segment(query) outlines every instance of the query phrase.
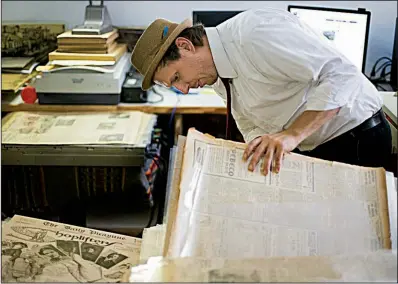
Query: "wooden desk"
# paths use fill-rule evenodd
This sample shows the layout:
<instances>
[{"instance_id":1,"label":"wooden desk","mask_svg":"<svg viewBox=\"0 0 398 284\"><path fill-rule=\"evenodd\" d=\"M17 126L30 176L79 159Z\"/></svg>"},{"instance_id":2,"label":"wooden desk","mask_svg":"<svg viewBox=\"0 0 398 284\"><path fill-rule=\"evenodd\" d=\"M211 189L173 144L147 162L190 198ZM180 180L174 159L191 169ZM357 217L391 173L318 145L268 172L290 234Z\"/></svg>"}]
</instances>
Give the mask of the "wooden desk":
<instances>
[{"instance_id":1,"label":"wooden desk","mask_svg":"<svg viewBox=\"0 0 398 284\"><path fill-rule=\"evenodd\" d=\"M8 112L22 111L41 112L97 112L104 111L108 112L129 111L141 111L149 113L166 114L171 113L175 107L176 108L175 113L180 114L198 114L202 113L213 114L226 114L226 107L222 99L210 88L204 88L198 94L177 95L173 92L166 89L162 89L163 101L156 103L136 103L132 104L126 103L121 103L118 105L41 105L37 103L33 104L25 104L22 100L20 96L16 97L12 102L2 102L2 112ZM157 101L160 97L152 92L148 92L148 101Z\"/></svg>"},{"instance_id":2,"label":"wooden desk","mask_svg":"<svg viewBox=\"0 0 398 284\"><path fill-rule=\"evenodd\" d=\"M158 114L171 114L175 107L175 138L182 133L183 120L182 118L183 114L226 114L226 107L222 99L216 94L212 88L202 88L199 93L184 95L179 95L164 88L160 89L163 101L155 103L136 103L132 104L122 103L118 105L41 105L37 103L33 104L25 104L20 96L9 102L2 102L2 112L14 112L18 111L41 112L109 112L132 111L139 111ZM160 96L152 92L148 92L148 101L158 101Z\"/></svg>"},{"instance_id":3,"label":"wooden desk","mask_svg":"<svg viewBox=\"0 0 398 284\"><path fill-rule=\"evenodd\" d=\"M397 93L395 92L380 92L381 95L383 99L383 111L396 123L394 124L398 124L397 115L397 106L398 100Z\"/></svg>"}]
</instances>

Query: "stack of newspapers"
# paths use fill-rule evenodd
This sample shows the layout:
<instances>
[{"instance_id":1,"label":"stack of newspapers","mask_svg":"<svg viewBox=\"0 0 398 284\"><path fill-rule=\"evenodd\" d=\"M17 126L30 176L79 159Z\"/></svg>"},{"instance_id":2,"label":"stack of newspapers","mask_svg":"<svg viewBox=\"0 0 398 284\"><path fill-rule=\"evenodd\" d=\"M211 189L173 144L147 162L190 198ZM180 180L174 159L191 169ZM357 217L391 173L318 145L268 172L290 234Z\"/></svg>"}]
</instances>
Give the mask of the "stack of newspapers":
<instances>
[{"instance_id":1,"label":"stack of newspapers","mask_svg":"<svg viewBox=\"0 0 398 284\"><path fill-rule=\"evenodd\" d=\"M313 282L397 281L396 231L397 227L397 194L393 175L380 168L367 168L310 158L294 154L285 155L282 168L279 174L272 173L265 177L258 170L249 173L246 162L241 161L245 144L217 139L190 128L186 137L180 136L177 145L173 148L170 163L166 210L163 224L144 230L138 265L131 267L122 279L126 282Z\"/></svg>"}]
</instances>

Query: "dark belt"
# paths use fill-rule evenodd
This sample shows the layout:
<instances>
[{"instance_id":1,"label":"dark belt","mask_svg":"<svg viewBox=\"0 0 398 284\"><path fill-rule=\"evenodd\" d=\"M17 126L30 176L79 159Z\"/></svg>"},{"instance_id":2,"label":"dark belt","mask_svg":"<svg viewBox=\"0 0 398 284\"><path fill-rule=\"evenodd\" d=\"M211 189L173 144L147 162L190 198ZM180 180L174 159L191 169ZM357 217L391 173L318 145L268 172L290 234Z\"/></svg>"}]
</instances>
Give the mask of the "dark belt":
<instances>
[{"instance_id":1,"label":"dark belt","mask_svg":"<svg viewBox=\"0 0 398 284\"><path fill-rule=\"evenodd\" d=\"M372 117L369 118L359 125L348 132L353 136L356 136L363 132L368 130L378 125L385 120L385 115L381 108L379 111L375 113Z\"/></svg>"}]
</instances>

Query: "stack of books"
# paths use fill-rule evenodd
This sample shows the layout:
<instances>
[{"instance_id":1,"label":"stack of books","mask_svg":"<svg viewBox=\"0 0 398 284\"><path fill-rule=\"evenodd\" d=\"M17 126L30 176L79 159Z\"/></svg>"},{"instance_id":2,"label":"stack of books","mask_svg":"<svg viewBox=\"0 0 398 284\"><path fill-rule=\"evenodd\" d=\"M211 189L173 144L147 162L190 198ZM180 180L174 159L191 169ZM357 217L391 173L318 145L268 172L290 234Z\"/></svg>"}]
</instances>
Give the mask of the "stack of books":
<instances>
[{"instance_id":1,"label":"stack of books","mask_svg":"<svg viewBox=\"0 0 398 284\"><path fill-rule=\"evenodd\" d=\"M113 31L100 35L73 35L71 29L57 36L57 49L49 54L49 61L68 61L100 61L93 65L101 65L101 62L105 62L105 65L112 65L117 62L124 53L127 52L127 44L119 44L116 40L119 36L118 30L114 29Z\"/></svg>"},{"instance_id":2,"label":"stack of books","mask_svg":"<svg viewBox=\"0 0 398 284\"><path fill-rule=\"evenodd\" d=\"M37 62L35 62L34 57L3 57L1 64L1 96L2 102L9 104L31 80L37 73L34 69L40 64Z\"/></svg>"},{"instance_id":3,"label":"stack of books","mask_svg":"<svg viewBox=\"0 0 398 284\"><path fill-rule=\"evenodd\" d=\"M31 74L34 70L39 64L40 63L36 62L34 57L4 57L2 58L1 67L2 73L21 74Z\"/></svg>"}]
</instances>

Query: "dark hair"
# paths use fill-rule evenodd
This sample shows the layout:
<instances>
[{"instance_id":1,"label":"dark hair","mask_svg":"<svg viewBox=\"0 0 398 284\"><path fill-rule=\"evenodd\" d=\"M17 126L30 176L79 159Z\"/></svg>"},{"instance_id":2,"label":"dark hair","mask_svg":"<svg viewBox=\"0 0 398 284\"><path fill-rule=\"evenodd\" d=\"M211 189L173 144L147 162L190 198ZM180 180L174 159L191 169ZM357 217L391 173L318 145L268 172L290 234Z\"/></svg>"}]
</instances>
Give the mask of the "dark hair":
<instances>
[{"instance_id":1,"label":"dark hair","mask_svg":"<svg viewBox=\"0 0 398 284\"><path fill-rule=\"evenodd\" d=\"M119 256L117 257L121 256L117 253L109 253L111 254L107 255L107 257L111 257L115 255Z\"/></svg>"},{"instance_id":2,"label":"dark hair","mask_svg":"<svg viewBox=\"0 0 398 284\"><path fill-rule=\"evenodd\" d=\"M24 248L27 248L28 247L26 243L20 242L12 242L12 247L15 247L16 245L20 245Z\"/></svg>"},{"instance_id":3,"label":"dark hair","mask_svg":"<svg viewBox=\"0 0 398 284\"><path fill-rule=\"evenodd\" d=\"M51 251L59 253L56 249L50 246L45 246L43 247L39 250L39 254L42 255L44 255L44 251L48 250L52 250Z\"/></svg>"},{"instance_id":4,"label":"dark hair","mask_svg":"<svg viewBox=\"0 0 398 284\"><path fill-rule=\"evenodd\" d=\"M178 37L183 37L191 41L194 46L203 46L203 37L206 35L204 27L202 24L196 24L191 27L185 29L180 33ZM164 55L160 63L159 62L159 67L163 67L164 66L170 61L174 61L179 59L180 55L179 50L175 43L176 42L173 42Z\"/></svg>"},{"instance_id":5,"label":"dark hair","mask_svg":"<svg viewBox=\"0 0 398 284\"><path fill-rule=\"evenodd\" d=\"M52 250L52 249L48 247L43 247L45 248L41 248L39 251L39 254L44 255L44 251L47 250Z\"/></svg>"}]
</instances>

